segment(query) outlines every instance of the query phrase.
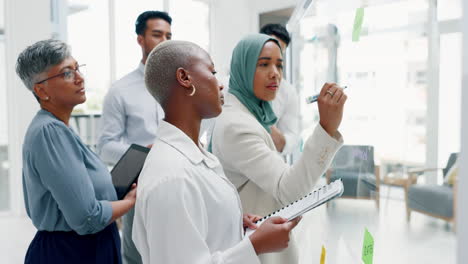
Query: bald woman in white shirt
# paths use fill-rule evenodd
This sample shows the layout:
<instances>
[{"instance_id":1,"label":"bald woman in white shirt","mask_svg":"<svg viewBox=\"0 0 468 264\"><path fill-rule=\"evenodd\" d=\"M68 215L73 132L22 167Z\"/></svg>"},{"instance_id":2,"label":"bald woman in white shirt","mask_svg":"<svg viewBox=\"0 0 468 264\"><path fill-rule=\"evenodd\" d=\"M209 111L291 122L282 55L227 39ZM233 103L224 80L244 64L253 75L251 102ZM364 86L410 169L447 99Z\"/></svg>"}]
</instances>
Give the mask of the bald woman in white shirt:
<instances>
[{"instance_id":1,"label":"bald woman in white shirt","mask_svg":"<svg viewBox=\"0 0 468 264\"><path fill-rule=\"evenodd\" d=\"M193 43L182 41L166 41L155 48L150 54L145 71L145 81L147 88L164 109L165 117L161 123L152 149L147 158L139 180L135 217L133 227L133 240L145 263L259 263L258 254L280 251L288 246L290 232L297 224L299 220L289 221L280 217L272 218L263 224L249 237L244 237L243 224L255 228L254 222L258 217L248 215L243 217L241 203L236 189L225 176L222 168L217 158L206 151L199 143L200 124L202 119L212 118L220 114L222 109L220 99L222 87L216 78L214 65L209 55L202 49Z\"/></svg>"}]
</instances>

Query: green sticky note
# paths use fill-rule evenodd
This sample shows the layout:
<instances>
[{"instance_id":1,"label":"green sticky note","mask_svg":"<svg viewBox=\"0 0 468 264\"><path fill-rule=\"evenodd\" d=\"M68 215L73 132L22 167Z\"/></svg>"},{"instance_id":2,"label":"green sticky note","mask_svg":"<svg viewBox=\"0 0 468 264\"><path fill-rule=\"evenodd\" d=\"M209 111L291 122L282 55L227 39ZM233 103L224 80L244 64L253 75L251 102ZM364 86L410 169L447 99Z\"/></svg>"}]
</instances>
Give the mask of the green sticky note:
<instances>
[{"instance_id":1,"label":"green sticky note","mask_svg":"<svg viewBox=\"0 0 468 264\"><path fill-rule=\"evenodd\" d=\"M361 34L361 32L364 16L364 8L362 7L356 9L356 13L354 23L352 37L352 41L355 42L359 41L359 38Z\"/></svg>"},{"instance_id":2,"label":"green sticky note","mask_svg":"<svg viewBox=\"0 0 468 264\"><path fill-rule=\"evenodd\" d=\"M365 264L372 264L373 260L374 242L374 240L372 236L368 231L367 228L365 229L363 246L362 255L362 259Z\"/></svg>"}]
</instances>

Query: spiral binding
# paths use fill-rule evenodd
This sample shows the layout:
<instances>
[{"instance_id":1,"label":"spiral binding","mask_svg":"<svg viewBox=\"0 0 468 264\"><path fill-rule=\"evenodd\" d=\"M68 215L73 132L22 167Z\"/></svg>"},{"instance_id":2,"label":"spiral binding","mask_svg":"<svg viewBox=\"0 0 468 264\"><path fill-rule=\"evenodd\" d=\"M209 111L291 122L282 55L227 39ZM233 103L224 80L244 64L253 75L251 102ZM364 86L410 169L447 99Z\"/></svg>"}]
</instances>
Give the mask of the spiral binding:
<instances>
[{"instance_id":1,"label":"spiral binding","mask_svg":"<svg viewBox=\"0 0 468 264\"><path fill-rule=\"evenodd\" d=\"M311 192L297 200L285 206L278 210L273 212L254 222L256 224L260 222L265 220L270 217L273 216L279 212L283 210L291 205L291 206L296 203L306 198L312 194L317 192L321 190L322 188L326 189L327 185L325 185Z\"/></svg>"}]
</instances>

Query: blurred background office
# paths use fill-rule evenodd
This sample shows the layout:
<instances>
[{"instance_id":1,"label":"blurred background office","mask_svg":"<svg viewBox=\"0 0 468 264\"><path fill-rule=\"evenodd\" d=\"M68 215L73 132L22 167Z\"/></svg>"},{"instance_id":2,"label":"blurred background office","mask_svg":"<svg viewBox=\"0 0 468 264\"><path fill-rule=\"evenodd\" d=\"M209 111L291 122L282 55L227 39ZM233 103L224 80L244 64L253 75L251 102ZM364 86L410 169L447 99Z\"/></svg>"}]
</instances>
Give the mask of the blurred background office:
<instances>
[{"instance_id":1,"label":"blurred background office","mask_svg":"<svg viewBox=\"0 0 468 264\"><path fill-rule=\"evenodd\" d=\"M0 0L0 263L22 263L27 247L36 231L25 214L21 177L21 147L27 126L38 109L35 99L23 86L14 71L17 55L27 46L41 39L58 38L70 44L77 62L85 64L87 101L74 112L71 125L91 148L95 148L103 99L111 84L136 67L141 54L134 32L134 22L139 13L148 10L166 10L173 18L172 31L174 39L193 41L211 53L220 78L226 85L232 49L244 35L256 32L266 23L277 23L287 26L293 39L285 53L285 76L299 96L301 139L308 138L318 121L317 104L306 104L305 97L318 93L324 82L336 82L347 87L348 100L340 130L344 137L345 145L337 155L330 169L321 179L320 184L341 177L345 184L345 196L307 214L296 231L300 249L300 263L319 263L322 244L327 250L327 263L360 263L365 228L374 236L374 263L467 263L468 253L461 250L468 245L468 209L463 207L468 198L463 191L468 189L468 177L457 177L468 172L468 141L461 135L467 135L468 115L468 86L463 77L467 71L468 59L466 55L468 18L462 14L468 0L239 0L138 0L134 1L112 0ZM356 40L355 18L358 8L364 8L362 27ZM298 145L294 158L287 158L291 163L301 153Z\"/></svg>"}]
</instances>

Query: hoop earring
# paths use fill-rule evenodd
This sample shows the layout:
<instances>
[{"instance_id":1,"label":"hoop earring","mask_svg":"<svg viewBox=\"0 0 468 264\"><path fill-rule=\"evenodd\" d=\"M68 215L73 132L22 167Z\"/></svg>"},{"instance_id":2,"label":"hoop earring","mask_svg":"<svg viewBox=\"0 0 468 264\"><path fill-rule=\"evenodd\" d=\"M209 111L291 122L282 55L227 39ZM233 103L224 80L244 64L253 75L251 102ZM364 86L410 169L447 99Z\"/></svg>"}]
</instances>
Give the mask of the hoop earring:
<instances>
[{"instance_id":1,"label":"hoop earring","mask_svg":"<svg viewBox=\"0 0 468 264\"><path fill-rule=\"evenodd\" d=\"M196 90L195 86L192 84L193 91L192 91L190 95L189 93L189 96L193 96L195 94Z\"/></svg>"}]
</instances>

